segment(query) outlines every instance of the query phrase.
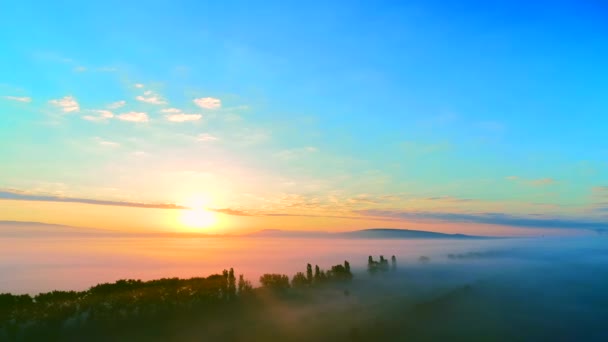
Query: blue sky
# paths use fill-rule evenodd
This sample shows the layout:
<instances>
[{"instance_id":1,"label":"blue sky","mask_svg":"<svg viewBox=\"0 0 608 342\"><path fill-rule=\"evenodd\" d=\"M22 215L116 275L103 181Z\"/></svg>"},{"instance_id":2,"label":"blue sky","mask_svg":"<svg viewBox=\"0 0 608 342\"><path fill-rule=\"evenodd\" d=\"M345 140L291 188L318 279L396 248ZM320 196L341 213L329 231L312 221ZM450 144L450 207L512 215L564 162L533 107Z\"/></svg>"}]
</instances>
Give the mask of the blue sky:
<instances>
[{"instance_id":1,"label":"blue sky","mask_svg":"<svg viewBox=\"0 0 608 342\"><path fill-rule=\"evenodd\" d=\"M608 147L606 136L608 125L608 7L599 1L501 2L464 1L457 5L438 1L410 2L275 2L225 1L212 3L163 1L135 3L113 1L63 2L23 1L0 5L0 141L0 187L6 192L114 201L182 203L201 195L210 208L234 208L249 213L304 213L358 215L371 210L396 213L477 214L539 215L554 219L607 221Z\"/></svg>"}]
</instances>

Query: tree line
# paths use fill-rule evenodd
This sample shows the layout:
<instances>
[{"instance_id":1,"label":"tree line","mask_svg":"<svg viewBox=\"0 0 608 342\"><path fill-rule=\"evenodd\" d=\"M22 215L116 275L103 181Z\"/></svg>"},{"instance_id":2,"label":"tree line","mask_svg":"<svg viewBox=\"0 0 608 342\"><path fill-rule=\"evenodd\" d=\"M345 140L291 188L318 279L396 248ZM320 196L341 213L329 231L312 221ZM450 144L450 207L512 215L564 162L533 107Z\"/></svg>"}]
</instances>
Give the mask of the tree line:
<instances>
[{"instance_id":1,"label":"tree line","mask_svg":"<svg viewBox=\"0 0 608 342\"><path fill-rule=\"evenodd\" d=\"M62 339L63 335L53 338L52 332L59 334L67 330L84 331L88 334L102 331L121 322L129 322L130 327L149 325L149 322L178 314L197 315L216 312L220 309L235 305L240 301L255 297L257 291L284 291L291 288L295 289L319 286L326 283L350 281L353 277L349 261L344 261L325 270L316 265L307 264L305 272L297 272L291 279L285 274L265 274L260 277L260 288L254 288L251 282L241 274L237 278L233 268L225 270L220 274L214 274L207 277L196 277L188 279L168 278L146 281L130 279L96 285L85 291L53 291L32 296L6 293L0 294L0 340L13 340L24 336L29 338ZM383 269L388 263L382 256L378 263L370 257L371 263L368 267ZM396 261L393 255L392 264L396 268Z\"/></svg>"}]
</instances>

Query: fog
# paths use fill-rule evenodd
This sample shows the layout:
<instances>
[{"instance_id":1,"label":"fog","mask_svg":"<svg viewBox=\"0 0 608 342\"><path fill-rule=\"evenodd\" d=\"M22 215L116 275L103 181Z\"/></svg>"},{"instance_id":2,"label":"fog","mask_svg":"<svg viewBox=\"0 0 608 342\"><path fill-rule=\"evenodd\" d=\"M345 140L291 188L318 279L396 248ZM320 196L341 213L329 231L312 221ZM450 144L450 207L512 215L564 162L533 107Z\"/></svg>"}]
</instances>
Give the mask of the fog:
<instances>
[{"instance_id":1,"label":"fog","mask_svg":"<svg viewBox=\"0 0 608 342\"><path fill-rule=\"evenodd\" d=\"M178 320L168 317L149 338L181 340L195 340L205 337L214 340L399 340L407 339L498 340L608 340L608 333L603 327L608 315L608 238L599 236L582 238L545 238L470 240L359 240L220 238L130 238L26 239L3 239L0 243L0 292L34 293L56 289L83 290L97 283L126 278L150 279L176 276L183 277L204 276L231 267L255 283L262 273L284 273L290 276L305 269L307 262L324 268L349 260L355 273L352 281L280 294L259 292L254 299L255 304L241 307L230 312L219 310L211 318L191 316ZM368 255L397 256L397 270L371 274L366 271ZM141 337L144 332L136 331L128 337Z\"/></svg>"},{"instance_id":2,"label":"fog","mask_svg":"<svg viewBox=\"0 0 608 342\"><path fill-rule=\"evenodd\" d=\"M368 255L396 255L402 265L416 264L421 255L430 257L433 264L448 262L447 255L451 253L483 252L504 253L519 250L520 254L510 253L511 258L526 255L539 258L543 250L559 244L560 240L524 239L459 240L444 239L422 240L337 239L251 238L222 238L104 237L93 236L89 237L0 238L0 292L25 293L33 294L54 290L83 290L98 283L130 278L146 280L164 277L184 277L205 276L232 267L255 282L261 274L270 272L292 274L308 263L327 265L349 260L355 269L365 267ZM494 262L505 262L509 259L495 258ZM525 254L527 250L537 252ZM567 248L563 253L573 250Z\"/></svg>"}]
</instances>

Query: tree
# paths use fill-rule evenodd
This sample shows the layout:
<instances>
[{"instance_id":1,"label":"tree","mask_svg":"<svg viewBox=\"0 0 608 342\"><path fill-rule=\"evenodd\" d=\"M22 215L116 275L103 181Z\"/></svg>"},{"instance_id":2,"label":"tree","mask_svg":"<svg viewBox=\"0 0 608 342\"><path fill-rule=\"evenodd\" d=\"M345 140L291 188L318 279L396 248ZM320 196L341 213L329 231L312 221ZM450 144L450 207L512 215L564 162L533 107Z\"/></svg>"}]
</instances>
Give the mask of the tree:
<instances>
[{"instance_id":1,"label":"tree","mask_svg":"<svg viewBox=\"0 0 608 342\"><path fill-rule=\"evenodd\" d=\"M349 280L353 277L350 271L350 267L348 264L348 270L347 267L341 264L337 264L339 265L332 266L330 271L327 273L329 279L342 280ZM346 265L349 262L345 262Z\"/></svg>"},{"instance_id":2,"label":"tree","mask_svg":"<svg viewBox=\"0 0 608 342\"><path fill-rule=\"evenodd\" d=\"M377 271L378 267L377 268L378 262L374 261L372 256L370 255L368 258L368 272L371 274L375 273Z\"/></svg>"},{"instance_id":3,"label":"tree","mask_svg":"<svg viewBox=\"0 0 608 342\"><path fill-rule=\"evenodd\" d=\"M239 275L238 286L238 291L239 295L243 295L249 293L253 290L253 288L251 284L248 280L245 280L243 274Z\"/></svg>"},{"instance_id":4,"label":"tree","mask_svg":"<svg viewBox=\"0 0 608 342\"><path fill-rule=\"evenodd\" d=\"M344 265L346 272L350 274L351 272L350 268L350 264L349 262L345 260L344 263Z\"/></svg>"},{"instance_id":5,"label":"tree","mask_svg":"<svg viewBox=\"0 0 608 342\"><path fill-rule=\"evenodd\" d=\"M297 272L293 277L291 283L292 287L303 287L307 285L308 283L308 281L305 275L301 272Z\"/></svg>"},{"instance_id":6,"label":"tree","mask_svg":"<svg viewBox=\"0 0 608 342\"><path fill-rule=\"evenodd\" d=\"M235 277L233 268L230 268L228 276L228 293L230 298L234 298L236 295L236 279Z\"/></svg>"},{"instance_id":7,"label":"tree","mask_svg":"<svg viewBox=\"0 0 608 342\"><path fill-rule=\"evenodd\" d=\"M223 280L222 287L222 293L224 298L228 298L229 297L228 290L228 282L229 274L228 270L224 269L222 273Z\"/></svg>"},{"instance_id":8,"label":"tree","mask_svg":"<svg viewBox=\"0 0 608 342\"><path fill-rule=\"evenodd\" d=\"M312 267L310 263L307 264L306 278L308 283L311 284L313 281L313 274Z\"/></svg>"},{"instance_id":9,"label":"tree","mask_svg":"<svg viewBox=\"0 0 608 342\"><path fill-rule=\"evenodd\" d=\"M290 287L289 279L287 275L277 274L265 274L260 277L260 282L263 287L273 290L284 290Z\"/></svg>"},{"instance_id":10,"label":"tree","mask_svg":"<svg viewBox=\"0 0 608 342\"><path fill-rule=\"evenodd\" d=\"M392 255L391 260L391 267L393 271L395 271L397 266L396 258L395 255Z\"/></svg>"},{"instance_id":11,"label":"tree","mask_svg":"<svg viewBox=\"0 0 608 342\"><path fill-rule=\"evenodd\" d=\"M318 265L315 265L315 271L314 278L315 282L317 282L321 280L321 274L320 269Z\"/></svg>"}]
</instances>

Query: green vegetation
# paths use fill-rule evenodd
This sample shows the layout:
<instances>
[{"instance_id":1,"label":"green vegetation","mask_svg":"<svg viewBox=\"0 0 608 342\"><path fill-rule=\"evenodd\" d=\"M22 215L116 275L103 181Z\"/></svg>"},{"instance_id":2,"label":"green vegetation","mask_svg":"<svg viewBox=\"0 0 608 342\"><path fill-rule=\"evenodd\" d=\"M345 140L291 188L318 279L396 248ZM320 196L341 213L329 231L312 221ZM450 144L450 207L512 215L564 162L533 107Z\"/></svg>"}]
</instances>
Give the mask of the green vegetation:
<instances>
[{"instance_id":1,"label":"green vegetation","mask_svg":"<svg viewBox=\"0 0 608 342\"><path fill-rule=\"evenodd\" d=\"M76 338L90 335L107 336L109 330L120 336L122 332L148 328L150 322L157 322L170 317L203 317L216 314L225 310L234 310L269 291L274 293L341 282L352 279L349 262L345 261L325 272L316 265L314 277L311 264L307 264L306 273L298 272L290 282L288 275L278 274L265 274L260 277L261 288L253 288L252 284L241 275L237 280L233 269L225 270L220 274L186 279L173 278L145 281L130 279L96 285L85 291L55 291L34 296L24 295L0 294L0 340L43 339L47 340Z\"/></svg>"}]
</instances>

